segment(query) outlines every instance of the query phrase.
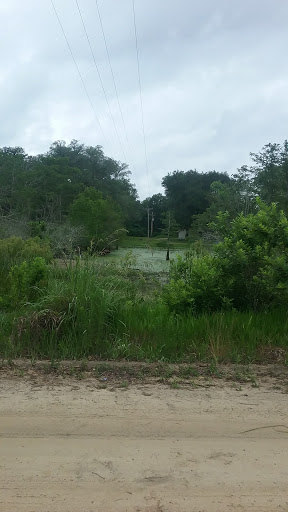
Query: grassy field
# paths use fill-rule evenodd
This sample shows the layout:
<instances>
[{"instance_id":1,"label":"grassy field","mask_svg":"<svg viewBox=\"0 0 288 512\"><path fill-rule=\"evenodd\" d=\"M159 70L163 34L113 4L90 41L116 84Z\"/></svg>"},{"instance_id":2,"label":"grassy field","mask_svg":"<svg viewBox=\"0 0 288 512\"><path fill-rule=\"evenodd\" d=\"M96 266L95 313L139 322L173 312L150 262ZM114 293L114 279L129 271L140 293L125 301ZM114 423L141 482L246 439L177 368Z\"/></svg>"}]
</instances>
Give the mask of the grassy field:
<instances>
[{"instance_id":1,"label":"grassy field","mask_svg":"<svg viewBox=\"0 0 288 512\"><path fill-rule=\"evenodd\" d=\"M145 247L152 248L158 248L167 249L167 245L168 243L167 238L155 237L150 238L144 237L137 237L127 236L122 239L120 243L120 247L127 248L141 248ZM170 248L179 248L186 249L190 247L191 241L185 240L180 240L177 238L171 238L169 242Z\"/></svg>"},{"instance_id":2,"label":"grassy field","mask_svg":"<svg viewBox=\"0 0 288 512\"><path fill-rule=\"evenodd\" d=\"M109 263L109 258L92 258L63 268L55 265L50 268L48 287L37 302L26 304L16 311L2 311L0 318L0 351L3 359L22 357L42 359L78 359L91 357L99 359L179 362L189 362L201 361L246 363L276 360L286 361L288 342L288 318L285 312L280 310L255 314L251 312L224 312L197 316L190 315L178 316L170 314L161 297L161 282L151 274L134 270L125 261L119 264Z\"/></svg>"}]
</instances>

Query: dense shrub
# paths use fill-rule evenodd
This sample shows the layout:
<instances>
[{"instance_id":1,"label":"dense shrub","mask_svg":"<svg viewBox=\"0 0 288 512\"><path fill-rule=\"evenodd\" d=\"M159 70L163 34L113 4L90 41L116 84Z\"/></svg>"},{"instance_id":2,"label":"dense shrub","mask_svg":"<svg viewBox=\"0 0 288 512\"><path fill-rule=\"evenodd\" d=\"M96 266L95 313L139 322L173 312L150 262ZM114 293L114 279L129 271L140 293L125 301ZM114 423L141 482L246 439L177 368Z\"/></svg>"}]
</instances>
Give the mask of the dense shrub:
<instances>
[{"instance_id":1,"label":"dense shrub","mask_svg":"<svg viewBox=\"0 0 288 512\"><path fill-rule=\"evenodd\" d=\"M18 264L38 256L43 258L47 262L51 261L52 255L49 244L37 237L24 240L18 237L13 237L9 238L0 240L0 263L1 273L5 267L5 270L10 269L13 265Z\"/></svg>"},{"instance_id":2,"label":"dense shrub","mask_svg":"<svg viewBox=\"0 0 288 512\"><path fill-rule=\"evenodd\" d=\"M191 311L198 313L223 309L250 310L261 310L277 306L288 306L288 221L284 213L278 209L275 204L268 206L258 201L258 213L245 216L241 214L228 225L226 214L219 214L217 221L217 230L223 237L223 241L215 247L213 255L206 255L196 258L194 253L188 253L184 259L180 258L172 265L170 282L164 290L163 294L164 300L171 310L177 313Z\"/></svg>"},{"instance_id":3,"label":"dense shrub","mask_svg":"<svg viewBox=\"0 0 288 512\"><path fill-rule=\"evenodd\" d=\"M20 266L25 262L26 262L30 270L29 262L33 262L35 258L40 258L45 263L51 262L52 254L48 243L37 238L33 238L25 240L17 237L11 237L11 238L0 240L0 296L6 296L11 294L12 279L11 274L12 268ZM16 269L12 272L13 276L17 272ZM23 266L21 272L25 272Z\"/></svg>"},{"instance_id":4,"label":"dense shrub","mask_svg":"<svg viewBox=\"0 0 288 512\"><path fill-rule=\"evenodd\" d=\"M6 309L17 308L28 302L35 301L47 287L48 283L48 266L44 259L39 257L37 257L28 261L23 261L20 265L16 265L11 268L6 281L5 292L0 297L0 306Z\"/></svg>"},{"instance_id":5,"label":"dense shrub","mask_svg":"<svg viewBox=\"0 0 288 512\"><path fill-rule=\"evenodd\" d=\"M44 289L46 289L48 284L48 266L44 259L40 257L36 257L33 260L25 261L18 265L13 266L9 274L9 288L6 300L8 299L10 307L16 307L26 302L35 301Z\"/></svg>"}]
</instances>

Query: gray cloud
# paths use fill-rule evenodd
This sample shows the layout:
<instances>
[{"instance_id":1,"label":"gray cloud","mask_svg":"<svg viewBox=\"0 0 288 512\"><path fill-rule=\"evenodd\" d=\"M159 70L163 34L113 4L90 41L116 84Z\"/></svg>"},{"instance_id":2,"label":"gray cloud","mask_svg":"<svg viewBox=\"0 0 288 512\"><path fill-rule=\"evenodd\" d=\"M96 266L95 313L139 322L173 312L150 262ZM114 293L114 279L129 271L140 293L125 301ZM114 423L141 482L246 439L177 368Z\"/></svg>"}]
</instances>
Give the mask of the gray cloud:
<instances>
[{"instance_id":1,"label":"gray cloud","mask_svg":"<svg viewBox=\"0 0 288 512\"><path fill-rule=\"evenodd\" d=\"M216 170L234 172L236 168L249 161L249 151L257 151L268 141L282 142L287 136L287 103L288 69L286 65L288 6L286 0L246 0L239 2L228 0L204 0L198 3L187 0L144 0L135 0L137 15L144 110L149 166L148 181L145 169L132 8L132 0L99 0L100 7L130 144L126 143L97 13L95 0L78 0L80 5L111 107L132 173L141 197L161 190L161 178L168 172L178 169L196 168L200 171ZM0 65L1 96L0 101L0 145L20 145L30 152L43 152L56 139L70 140L76 138L87 144L101 144L108 155L120 160L124 159L102 91L74 0L54 0L71 46L105 134L103 138L76 71L50 2L33 0L26 4L17 0L10 0L0 7L2 29L0 35L1 52Z\"/></svg>"}]
</instances>

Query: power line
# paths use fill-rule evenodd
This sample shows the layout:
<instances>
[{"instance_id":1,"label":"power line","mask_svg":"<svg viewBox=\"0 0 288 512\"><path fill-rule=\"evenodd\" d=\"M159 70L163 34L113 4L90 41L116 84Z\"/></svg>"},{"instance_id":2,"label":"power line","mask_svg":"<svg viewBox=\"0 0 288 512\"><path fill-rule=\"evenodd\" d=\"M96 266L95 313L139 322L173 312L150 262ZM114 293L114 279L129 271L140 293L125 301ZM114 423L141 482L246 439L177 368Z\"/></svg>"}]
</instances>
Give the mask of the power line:
<instances>
[{"instance_id":1,"label":"power line","mask_svg":"<svg viewBox=\"0 0 288 512\"><path fill-rule=\"evenodd\" d=\"M50 1L52 5L59 24L65 40L76 68L84 89L89 102L94 114L96 120L100 128L100 130L109 150L110 154L111 154L110 144L108 142L107 137L106 137L101 124L90 96L86 86L82 75L73 52L67 36L57 10L55 4L53 0Z\"/></svg>"},{"instance_id":2,"label":"power line","mask_svg":"<svg viewBox=\"0 0 288 512\"><path fill-rule=\"evenodd\" d=\"M81 20L86 37L88 42L91 53L94 63L99 79L103 92L108 108L113 125L122 151L124 156L124 160L126 161L127 160L120 136L112 113L108 99L102 79L96 60L92 46L90 40L86 27L82 14L78 1L79 0L75 0Z\"/></svg>"},{"instance_id":3,"label":"power line","mask_svg":"<svg viewBox=\"0 0 288 512\"><path fill-rule=\"evenodd\" d=\"M115 92L117 99L120 114L124 130L127 143L129 146L128 136L126 126L124 119L123 112L121 106L118 92L115 77L113 70L109 52L107 41L105 33L101 15L98 0L95 0L97 8L100 24L106 50L108 60L113 81Z\"/></svg>"},{"instance_id":4,"label":"power line","mask_svg":"<svg viewBox=\"0 0 288 512\"><path fill-rule=\"evenodd\" d=\"M137 30L136 16L135 7L135 0L132 0L133 9L134 27L135 38L136 48L137 66L138 70L138 78L139 86L140 104L141 108L142 128L143 138L144 144L145 162L147 178L148 190L149 195L150 197L150 192L149 173L148 169L147 146L145 129L144 116L143 105L142 88L140 68L139 55L138 41Z\"/></svg>"}]
</instances>

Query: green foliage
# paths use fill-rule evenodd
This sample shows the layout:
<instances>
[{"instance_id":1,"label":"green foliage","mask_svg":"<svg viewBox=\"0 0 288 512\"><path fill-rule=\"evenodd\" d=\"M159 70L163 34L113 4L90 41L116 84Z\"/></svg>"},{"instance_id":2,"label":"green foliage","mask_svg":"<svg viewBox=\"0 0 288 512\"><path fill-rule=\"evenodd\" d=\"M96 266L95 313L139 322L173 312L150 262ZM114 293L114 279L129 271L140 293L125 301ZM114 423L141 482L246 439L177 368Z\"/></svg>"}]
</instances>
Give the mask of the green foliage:
<instances>
[{"instance_id":1,"label":"green foliage","mask_svg":"<svg viewBox=\"0 0 288 512\"><path fill-rule=\"evenodd\" d=\"M187 312L188 311L197 313L222 309L223 303L222 294L221 277L215 264L215 256L205 255L199 258L195 258L194 254L190 252L183 259L180 255L176 262L172 262L170 271L171 277L170 283L163 289L163 299L171 311L178 314Z\"/></svg>"},{"instance_id":2,"label":"green foliage","mask_svg":"<svg viewBox=\"0 0 288 512\"><path fill-rule=\"evenodd\" d=\"M98 244L100 251L102 248L100 242L102 239L105 247L105 240L110 234L123 227L122 222L121 215L115 204L110 199L104 199L102 193L92 188L86 188L73 203L70 210L70 216L72 224L77 226L81 226L86 230L86 235L84 243L87 248L88 243L92 240Z\"/></svg>"},{"instance_id":3,"label":"green foliage","mask_svg":"<svg viewBox=\"0 0 288 512\"><path fill-rule=\"evenodd\" d=\"M162 217L166 212L171 211L180 227L189 229L192 221L193 228L198 235L205 234L209 223L214 221L219 211L228 212L231 220L242 211L246 215L254 211L256 195L268 203L275 202L288 214L288 140L282 144L268 144L258 153L251 153L252 166L243 166L231 177L224 173L211 172L201 173L194 170L184 171L175 171L165 176L162 182L166 194L155 194L141 202L137 198L137 193L129 178L129 171L127 165L105 156L100 146L86 146L73 139L69 144L63 141L54 142L47 153L34 156L27 155L22 148L0 148L0 237L4 238L14 235L23 237L34 236L44 238L50 235L49 226L53 225L61 231L63 225L69 224L69 215L71 208L86 190L94 190L102 194L102 199L114 205L109 210L111 224L115 223L113 211L121 218L120 227L125 227L131 235L145 236L147 232L147 207L153 209L153 224L151 215L150 219L153 226L153 236L157 236L166 227ZM86 218L82 220L87 227L87 239L95 229L90 226L87 211ZM74 250L79 244L79 236L72 236ZM111 230L119 229L119 221L116 227Z\"/></svg>"},{"instance_id":4,"label":"green foliage","mask_svg":"<svg viewBox=\"0 0 288 512\"><path fill-rule=\"evenodd\" d=\"M11 286L9 274L11 271L12 267L16 267L20 265L24 262L28 264L37 257L41 258L47 263L52 260L52 255L50 247L48 243L38 238L33 238L25 240L17 237L11 237L11 238L0 240L0 296L5 297L5 293L10 296Z\"/></svg>"},{"instance_id":5,"label":"green foliage","mask_svg":"<svg viewBox=\"0 0 288 512\"><path fill-rule=\"evenodd\" d=\"M211 248L208 243L203 241L202 239L198 239L190 245L190 252L191 256L194 254L195 257L198 257L210 254L211 252Z\"/></svg>"},{"instance_id":6,"label":"green foliage","mask_svg":"<svg viewBox=\"0 0 288 512\"><path fill-rule=\"evenodd\" d=\"M140 204L134 186L130 184L128 166L105 156L101 147L86 146L74 140L69 145L62 141L54 142L45 155L30 156L26 154L22 148L0 148L0 234L3 238L13 235L46 237L48 233L46 229L47 225L62 226L67 223L71 206L85 189L93 189L101 192L103 199L114 205L110 212L111 223L114 223L113 208L121 217L121 228L126 222L130 227L135 223Z\"/></svg>"},{"instance_id":7,"label":"green foliage","mask_svg":"<svg viewBox=\"0 0 288 512\"><path fill-rule=\"evenodd\" d=\"M9 274L9 288L8 293L5 297L4 302L13 308L18 307L27 302L35 301L43 291L47 288L48 282L48 266L44 259L40 257L36 257L29 261L24 261L19 265L13 266Z\"/></svg>"},{"instance_id":8,"label":"green foliage","mask_svg":"<svg viewBox=\"0 0 288 512\"><path fill-rule=\"evenodd\" d=\"M252 177L252 181L256 192L263 200L269 203L275 202L288 214L288 197L287 193L288 187L288 142L286 139L283 144L266 144L259 153L251 153L253 164L250 169L250 173Z\"/></svg>"},{"instance_id":9,"label":"green foliage","mask_svg":"<svg viewBox=\"0 0 288 512\"><path fill-rule=\"evenodd\" d=\"M228 222L235 218L238 214L242 213L246 215L254 210L255 202L254 198L252 196L246 181L245 184L240 176L240 170L239 174L234 176L229 183L223 183L220 181L213 182L210 187L210 192L209 196L210 200L210 205L202 214L194 216L192 225L192 229L200 235L204 235L212 231L208 226L215 221L220 212L224 212L228 214L226 218ZM241 177L243 177L243 173L241 170Z\"/></svg>"},{"instance_id":10,"label":"green foliage","mask_svg":"<svg viewBox=\"0 0 288 512\"><path fill-rule=\"evenodd\" d=\"M258 310L281 306L288 306L288 221L284 213L278 209L275 204L268 206L258 200L258 213L245 216L241 214L228 225L226 221L226 216L222 214L218 216L217 229L225 239L214 248L214 254L196 258L192 252L188 253L185 259L181 258L171 267L171 281L164 291L164 300L170 309L176 313L190 311L198 313L227 309L248 310Z\"/></svg>"},{"instance_id":11,"label":"green foliage","mask_svg":"<svg viewBox=\"0 0 288 512\"><path fill-rule=\"evenodd\" d=\"M170 238L177 237L178 232L180 228L179 224L176 222L175 218L174 213L169 211L170 212L164 212L162 215L162 223L163 227L161 230L162 236L164 236L170 239Z\"/></svg>"},{"instance_id":12,"label":"green foliage","mask_svg":"<svg viewBox=\"0 0 288 512\"><path fill-rule=\"evenodd\" d=\"M31 237L45 238L47 227L46 223L43 221L33 221L29 223L31 235Z\"/></svg>"},{"instance_id":13,"label":"green foliage","mask_svg":"<svg viewBox=\"0 0 288 512\"><path fill-rule=\"evenodd\" d=\"M147 209L150 208L150 237L159 235L162 231L165 226L163 222L163 215L167 214L168 206L167 198L163 195L159 193L160 194L155 194L150 197L146 198L141 204L141 215L139 221L141 228L139 235L147 236ZM151 232L151 227L153 227L152 233Z\"/></svg>"},{"instance_id":14,"label":"green foliage","mask_svg":"<svg viewBox=\"0 0 288 512\"><path fill-rule=\"evenodd\" d=\"M162 182L168 202L168 207L174 212L176 221L182 228L189 229L191 224L192 216L201 214L209 207L210 201L209 196L210 190L210 186L213 182L218 181L225 183L229 183L230 179L228 175L224 173L211 172L207 173L199 173L195 170L191 170L186 172L180 171L174 171L163 178Z\"/></svg>"},{"instance_id":15,"label":"green foliage","mask_svg":"<svg viewBox=\"0 0 288 512\"><path fill-rule=\"evenodd\" d=\"M65 357L71 357L71 350L75 352L75 356L80 355L81 351L87 354L104 354L107 349L107 343L113 343L112 337L117 337L118 330L122 331L121 312L126 307L132 308L133 304L137 304L137 291L132 282L125 278L126 270L116 270L115 267L98 266L93 258L89 258L82 267L78 260L76 267L63 270L56 268L51 270L50 278L46 294L40 296L40 300L31 305L25 316L20 318L14 325L14 331L21 340L22 345L26 354L31 355L32 351L48 355L48 351L53 349L57 354L59 347L65 346Z\"/></svg>"},{"instance_id":16,"label":"green foliage","mask_svg":"<svg viewBox=\"0 0 288 512\"><path fill-rule=\"evenodd\" d=\"M46 242L37 238L32 238L25 240L18 237L11 237L11 238L0 240L0 265L1 273L8 275L9 272L12 266L19 264L25 260L30 260L37 256L42 257L47 262L51 261L52 255L49 244Z\"/></svg>"},{"instance_id":17,"label":"green foliage","mask_svg":"<svg viewBox=\"0 0 288 512\"><path fill-rule=\"evenodd\" d=\"M149 246L153 248L167 248L167 237L155 237L151 238L143 237L137 237L127 236L121 240L121 248L141 248ZM170 238L171 247L176 248L185 248L187 245L187 240L180 240L177 238Z\"/></svg>"},{"instance_id":18,"label":"green foliage","mask_svg":"<svg viewBox=\"0 0 288 512\"><path fill-rule=\"evenodd\" d=\"M22 357L60 359L81 359L91 357L106 359L116 359L177 362L212 361L213 368L216 361L247 362L256 361L273 351L284 354L288 346L288 317L282 309L261 313L227 311L198 315L172 315L161 299L152 295L145 296L142 291L142 279L130 281L130 272L124 268L103 264L101 259L90 258L83 266L79 260L76 266L68 269L52 268L48 276L48 288L33 304L27 304L24 308L0 313L0 353L2 357Z\"/></svg>"}]
</instances>

